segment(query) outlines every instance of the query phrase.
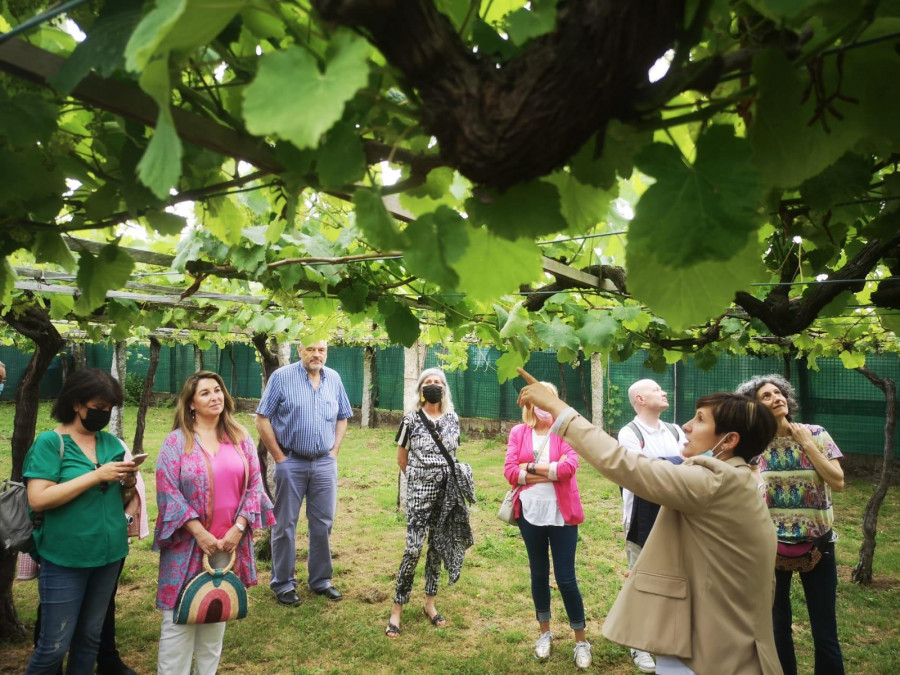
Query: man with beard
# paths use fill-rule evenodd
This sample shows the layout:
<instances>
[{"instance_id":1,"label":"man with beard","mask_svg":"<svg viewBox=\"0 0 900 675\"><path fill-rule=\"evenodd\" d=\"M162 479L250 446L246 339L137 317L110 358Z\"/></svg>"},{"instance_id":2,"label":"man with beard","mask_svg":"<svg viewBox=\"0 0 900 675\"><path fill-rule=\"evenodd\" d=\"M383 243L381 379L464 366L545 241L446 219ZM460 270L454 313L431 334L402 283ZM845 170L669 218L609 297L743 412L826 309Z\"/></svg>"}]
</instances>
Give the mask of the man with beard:
<instances>
[{"instance_id":1,"label":"man with beard","mask_svg":"<svg viewBox=\"0 0 900 675\"><path fill-rule=\"evenodd\" d=\"M337 456L352 413L350 403L338 373L324 365L327 359L327 344L325 340L298 347L301 361L278 369L269 379L257 410L256 426L262 440L275 463L275 514L277 522L271 529L272 565L271 587L279 603L288 606L300 605L302 601L296 591L295 567L296 563L296 528L302 504L305 498L309 532L308 585L312 591L336 602L343 596L331 583L333 567L329 540L337 504Z\"/></svg>"}]
</instances>

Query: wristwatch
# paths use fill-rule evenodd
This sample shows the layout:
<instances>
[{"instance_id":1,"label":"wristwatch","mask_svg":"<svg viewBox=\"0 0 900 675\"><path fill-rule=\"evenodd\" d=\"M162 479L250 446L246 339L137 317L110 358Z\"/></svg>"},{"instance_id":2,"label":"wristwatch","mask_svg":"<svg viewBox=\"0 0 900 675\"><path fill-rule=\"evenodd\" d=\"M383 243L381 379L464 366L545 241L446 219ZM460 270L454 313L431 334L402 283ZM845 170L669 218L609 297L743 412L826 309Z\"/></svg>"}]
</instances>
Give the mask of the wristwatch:
<instances>
[{"instance_id":1,"label":"wristwatch","mask_svg":"<svg viewBox=\"0 0 900 675\"><path fill-rule=\"evenodd\" d=\"M243 534L246 530L246 526L236 521L235 523L235 527Z\"/></svg>"},{"instance_id":2,"label":"wristwatch","mask_svg":"<svg viewBox=\"0 0 900 675\"><path fill-rule=\"evenodd\" d=\"M125 514L125 516L126 522L129 526L134 524L135 520L134 516L130 514Z\"/></svg>"}]
</instances>

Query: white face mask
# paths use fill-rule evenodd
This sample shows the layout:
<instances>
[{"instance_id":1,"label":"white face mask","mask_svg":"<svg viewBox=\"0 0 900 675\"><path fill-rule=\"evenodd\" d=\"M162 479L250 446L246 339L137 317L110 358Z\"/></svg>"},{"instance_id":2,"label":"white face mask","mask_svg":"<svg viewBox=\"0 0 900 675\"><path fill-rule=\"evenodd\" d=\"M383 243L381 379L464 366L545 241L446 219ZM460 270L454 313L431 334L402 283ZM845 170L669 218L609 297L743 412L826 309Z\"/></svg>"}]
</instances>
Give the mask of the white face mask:
<instances>
[{"instance_id":1,"label":"white face mask","mask_svg":"<svg viewBox=\"0 0 900 675\"><path fill-rule=\"evenodd\" d=\"M702 456L711 456L715 459L717 459L719 455L723 454L726 451L724 450L714 454L714 452L725 439L727 438L728 434L727 434L709 450L705 452Z\"/></svg>"}]
</instances>

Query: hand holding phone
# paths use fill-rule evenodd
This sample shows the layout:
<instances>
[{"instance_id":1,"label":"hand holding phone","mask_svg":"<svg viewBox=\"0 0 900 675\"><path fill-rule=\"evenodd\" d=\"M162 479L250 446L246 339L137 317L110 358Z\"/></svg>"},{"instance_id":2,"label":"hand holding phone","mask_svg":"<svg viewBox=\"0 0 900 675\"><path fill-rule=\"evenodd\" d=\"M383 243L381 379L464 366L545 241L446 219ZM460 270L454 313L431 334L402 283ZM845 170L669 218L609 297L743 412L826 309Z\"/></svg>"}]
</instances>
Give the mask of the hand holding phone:
<instances>
[{"instance_id":1,"label":"hand holding phone","mask_svg":"<svg viewBox=\"0 0 900 675\"><path fill-rule=\"evenodd\" d=\"M149 457L149 453L140 453L132 456L132 462L134 463L135 467L139 466Z\"/></svg>"}]
</instances>

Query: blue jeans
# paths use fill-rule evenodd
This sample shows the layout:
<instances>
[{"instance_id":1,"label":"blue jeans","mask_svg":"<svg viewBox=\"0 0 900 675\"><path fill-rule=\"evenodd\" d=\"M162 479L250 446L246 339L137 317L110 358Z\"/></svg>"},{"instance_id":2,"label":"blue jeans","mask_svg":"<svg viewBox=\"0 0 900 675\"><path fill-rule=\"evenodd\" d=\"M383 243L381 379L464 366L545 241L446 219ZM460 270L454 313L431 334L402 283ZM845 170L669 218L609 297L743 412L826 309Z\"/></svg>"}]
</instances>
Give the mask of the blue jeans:
<instances>
[{"instance_id":1,"label":"blue jeans","mask_svg":"<svg viewBox=\"0 0 900 675\"><path fill-rule=\"evenodd\" d=\"M836 623L836 603L837 575L834 543L830 542L820 547L823 556L812 571L799 574L804 591L814 645L815 661L814 675L844 675L844 670ZM775 570L775 596L773 608L773 626L777 653L785 675L796 675L797 669L792 632L792 614L790 596L792 572Z\"/></svg>"},{"instance_id":2,"label":"blue jeans","mask_svg":"<svg viewBox=\"0 0 900 675\"><path fill-rule=\"evenodd\" d=\"M530 523L522 516L517 520L529 558L532 596L538 621L549 621L551 617L550 605L551 601L550 588L550 562L549 549L553 559L553 567L557 585L562 596L571 628L575 630L582 630L585 626L585 615L582 597L579 590L575 573L575 555L577 544L578 526L536 526Z\"/></svg>"},{"instance_id":3,"label":"blue jeans","mask_svg":"<svg viewBox=\"0 0 900 675\"><path fill-rule=\"evenodd\" d=\"M277 523L271 527L272 575L270 586L276 594L295 589L296 547L295 543L296 529L302 504L305 498L309 535L308 572L308 585L314 591L322 591L330 586L333 573L330 539L337 503L337 459L330 454L311 460L289 456L275 467L274 479L275 489L274 513Z\"/></svg>"},{"instance_id":4,"label":"blue jeans","mask_svg":"<svg viewBox=\"0 0 900 675\"><path fill-rule=\"evenodd\" d=\"M37 645L25 671L26 675L55 674L61 666L68 651L69 655L67 670L68 675L93 674L101 631L121 567L121 560L99 567L79 568L63 567L44 559L41 564L38 583L41 609L41 627Z\"/></svg>"}]
</instances>

